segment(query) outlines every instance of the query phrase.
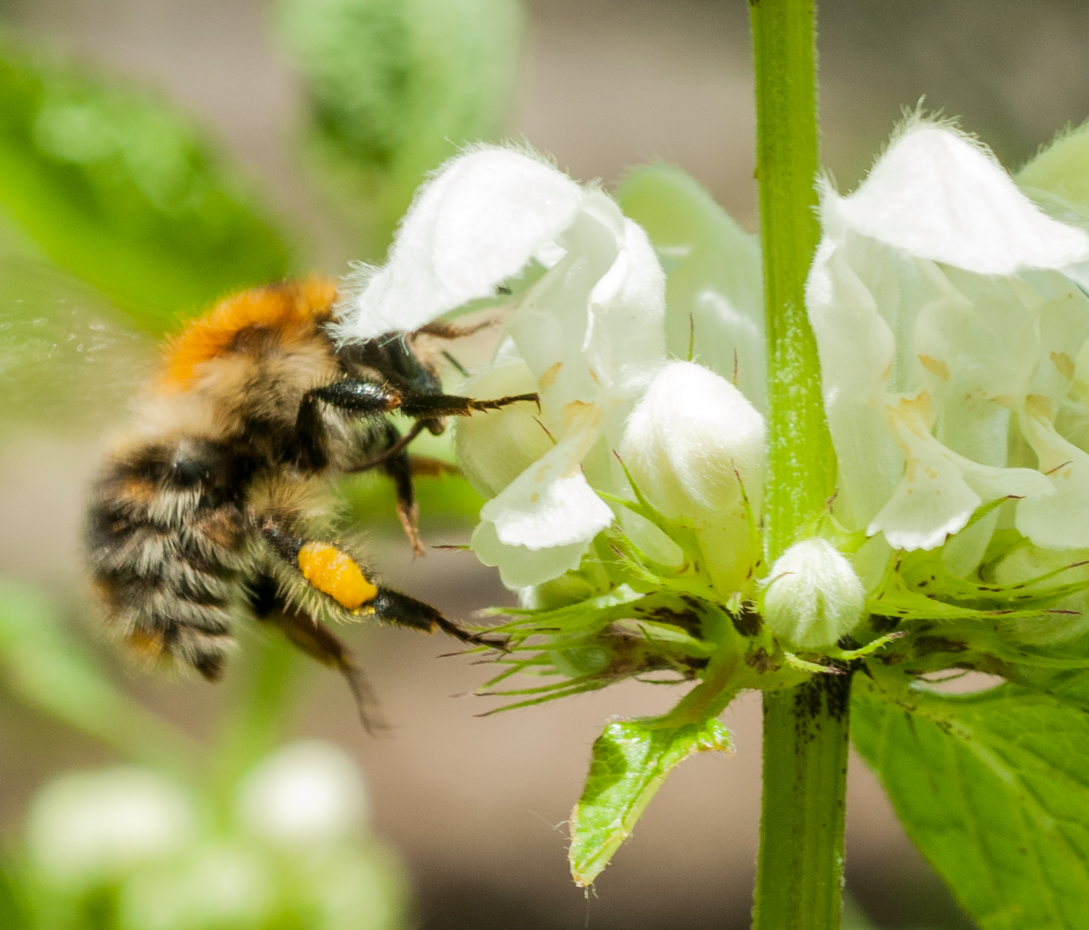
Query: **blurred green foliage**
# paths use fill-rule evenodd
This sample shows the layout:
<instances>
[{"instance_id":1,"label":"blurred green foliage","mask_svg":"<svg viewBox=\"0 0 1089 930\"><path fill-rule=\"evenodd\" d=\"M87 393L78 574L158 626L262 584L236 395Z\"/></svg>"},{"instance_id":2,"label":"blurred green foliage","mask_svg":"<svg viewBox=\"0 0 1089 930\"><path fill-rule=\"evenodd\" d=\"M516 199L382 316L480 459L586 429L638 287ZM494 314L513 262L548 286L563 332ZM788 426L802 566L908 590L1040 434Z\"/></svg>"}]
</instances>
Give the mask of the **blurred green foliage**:
<instances>
[{"instance_id":1,"label":"blurred green foliage","mask_svg":"<svg viewBox=\"0 0 1089 930\"><path fill-rule=\"evenodd\" d=\"M188 117L144 89L24 48L9 36L0 37L0 203L10 217L54 261L105 293L142 325L158 331L233 289L283 277L289 266L285 240L232 169Z\"/></svg>"},{"instance_id":2,"label":"blurred green foliage","mask_svg":"<svg viewBox=\"0 0 1089 930\"><path fill-rule=\"evenodd\" d=\"M519 0L280 0L277 21L280 36L304 77L312 108L311 141L318 157L316 176L333 202L348 210L360 231L370 226L365 258L379 259L422 177L466 143L497 138L503 129L518 61L523 12Z\"/></svg>"}]
</instances>

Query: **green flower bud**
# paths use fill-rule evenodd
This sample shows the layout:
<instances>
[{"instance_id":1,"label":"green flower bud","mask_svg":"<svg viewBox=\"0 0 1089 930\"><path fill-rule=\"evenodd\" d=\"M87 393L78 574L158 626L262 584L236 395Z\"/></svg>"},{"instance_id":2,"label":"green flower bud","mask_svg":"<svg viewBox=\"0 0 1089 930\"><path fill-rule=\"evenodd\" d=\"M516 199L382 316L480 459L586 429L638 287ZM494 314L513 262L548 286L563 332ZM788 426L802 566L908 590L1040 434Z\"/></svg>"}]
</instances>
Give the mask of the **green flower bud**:
<instances>
[{"instance_id":1,"label":"green flower bud","mask_svg":"<svg viewBox=\"0 0 1089 930\"><path fill-rule=\"evenodd\" d=\"M807 649L831 645L857 625L863 613L865 596L863 587L850 562L833 546L823 539L813 538L794 544L773 565L763 596L763 616L769 628L779 636L796 646Z\"/></svg>"}]
</instances>

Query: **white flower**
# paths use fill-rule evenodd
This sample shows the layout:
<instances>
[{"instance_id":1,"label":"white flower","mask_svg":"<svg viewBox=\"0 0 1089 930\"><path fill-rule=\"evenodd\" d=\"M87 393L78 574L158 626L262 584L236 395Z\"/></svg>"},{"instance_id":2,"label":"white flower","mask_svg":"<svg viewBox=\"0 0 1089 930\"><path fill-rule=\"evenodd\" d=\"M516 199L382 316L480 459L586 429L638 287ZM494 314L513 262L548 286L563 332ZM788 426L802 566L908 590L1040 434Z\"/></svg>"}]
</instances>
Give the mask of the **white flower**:
<instances>
[{"instance_id":1,"label":"white flower","mask_svg":"<svg viewBox=\"0 0 1089 930\"><path fill-rule=\"evenodd\" d=\"M85 885L115 878L143 863L169 856L185 846L195 834L195 812L190 797L175 783L150 770L126 765L99 771L71 773L55 779L36 796L29 812L28 842L32 857L51 880L66 884Z\"/></svg>"},{"instance_id":2,"label":"white flower","mask_svg":"<svg viewBox=\"0 0 1089 930\"><path fill-rule=\"evenodd\" d=\"M1089 258L1089 235L1047 216L1023 194L989 152L964 135L941 125L914 120L895 138L858 191L844 198L826 186L820 207L824 233L808 282L807 304L819 347L826 408L839 464L838 516L850 527L883 534L895 549L931 549L963 529L982 502L1016 497L1016 527L1038 545L1048 547L1089 546L1089 455L1060 435L1055 422L1074 385L1080 350L1089 335L1089 300L1062 271ZM999 514L993 513L969 529L953 566L964 572L978 564Z\"/></svg>"},{"instance_id":3,"label":"white flower","mask_svg":"<svg viewBox=\"0 0 1089 930\"><path fill-rule=\"evenodd\" d=\"M743 584L759 554L750 544L750 522L759 520L765 453L765 426L763 417L733 384L702 366L688 362L674 362L661 370L628 419L619 452L646 499L667 519L695 527L711 577L724 599Z\"/></svg>"},{"instance_id":4,"label":"white flower","mask_svg":"<svg viewBox=\"0 0 1089 930\"><path fill-rule=\"evenodd\" d=\"M792 545L773 565L765 588L763 600L763 617L771 630L791 643L802 648L815 648L832 645L860 621L864 605L864 589L850 562L826 540L813 538Z\"/></svg>"},{"instance_id":5,"label":"white flower","mask_svg":"<svg viewBox=\"0 0 1089 930\"><path fill-rule=\"evenodd\" d=\"M122 930L204 930L211 927L253 927L266 926L278 902L277 876L268 860L256 849L228 841L221 840L200 846L189 856L165 866L141 870L123 884L119 901L119 925Z\"/></svg>"},{"instance_id":6,"label":"white flower","mask_svg":"<svg viewBox=\"0 0 1089 930\"><path fill-rule=\"evenodd\" d=\"M237 804L238 819L252 834L286 847L327 845L358 831L364 822L366 810L366 792L360 770L352 759L334 745L318 741L302 741L283 747L262 761L240 786Z\"/></svg>"},{"instance_id":7,"label":"white flower","mask_svg":"<svg viewBox=\"0 0 1089 930\"><path fill-rule=\"evenodd\" d=\"M515 588L543 582L577 566L590 541L615 518L612 509L596 494L585 472L592 472L599 488L623 486L607 450L617 446L625 417L664 360L664 275L642 228L625 218L611 198L595 187L581 187L550 165L519 151L483 146L452 159L421 189L402 224L386 266L368 271L338 334L345 339L366 339L391 330L411 330L472 300L494 295L498 286L537 264L548 270L518 298L498 364L524 364L540 395L539 425L550 447L501 487L513 467L486 461L489 451L470 447L473 425L459 438L459 457L494 496L485 506L471 544L481 561L499 567L505 582Z\"/></svg>"},{"instance_id":8,"label":"white flower","mask_svg":"<svg viewBox=\"0 0 1089 930\"><path fill-rule=\"evenodd\" d=\"M678 358L690 358L732 381L760 412L766 408L766 349L761 255L757 237L745 232L690 175L673 166L657 164L637 168L627 174L616 196L624 213L646 229L667 272L666 340L669 353Z\"/></svg>"}]
</instances>

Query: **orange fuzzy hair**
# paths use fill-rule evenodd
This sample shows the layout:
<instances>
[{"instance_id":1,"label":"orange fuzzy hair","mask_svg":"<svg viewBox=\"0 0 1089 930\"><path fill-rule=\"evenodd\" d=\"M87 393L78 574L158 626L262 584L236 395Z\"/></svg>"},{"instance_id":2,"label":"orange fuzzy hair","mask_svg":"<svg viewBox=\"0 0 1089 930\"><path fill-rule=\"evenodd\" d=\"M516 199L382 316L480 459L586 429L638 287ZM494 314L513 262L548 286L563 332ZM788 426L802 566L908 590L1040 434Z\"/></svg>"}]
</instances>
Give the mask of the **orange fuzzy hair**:
<instances>
[{"instance_id":1,"label":"orange fuzzy hair","mask_svg":"<svg viewBox=\"0 0 1089 930\"><path fill-rule=\"evenodd\" d=\"M170 343L165 368L157 386L164 391L185 391L194 379L201 364L228 351L237 334L246 327L259 326L276 330L284 342L303 341L313 333L314 323L330 319L336 294L336 283L332 280L314 277L303 281L289 282L248 290L224 299L205 315L193 321Z\"/></svg>"}]
</instances>

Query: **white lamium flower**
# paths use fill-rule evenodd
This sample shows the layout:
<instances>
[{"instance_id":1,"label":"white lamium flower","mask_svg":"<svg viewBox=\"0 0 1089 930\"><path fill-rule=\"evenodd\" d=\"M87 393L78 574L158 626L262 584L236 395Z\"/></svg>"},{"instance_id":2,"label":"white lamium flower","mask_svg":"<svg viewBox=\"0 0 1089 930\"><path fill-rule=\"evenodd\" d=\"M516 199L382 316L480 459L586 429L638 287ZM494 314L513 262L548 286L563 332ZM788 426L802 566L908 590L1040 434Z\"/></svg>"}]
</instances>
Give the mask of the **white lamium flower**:
<instances>
[{"instance_id":1,"label":"white lamium flower","mask_svg":"<svg viewBox=\"0 0 1089 930\"><path fill-rule=\"evenodd\" d=\"M750 538L750 519L759 520L765 453L765 426L763 417L732 383L704 367L690 362L673 362L660 371L628 419L619 453L647 500L667 519L695 527L713 581L724 599L744 583L759 555Z\"/></svg>"},{"instance_id":2,"label":"white lamium flower","mask_svg":"<svg viewBox=\"0 0 1089 930\"><path fill-rule=\"evenodd\" d=\"M821 212L824 234L808 281L807 304L820 351L825 403L839 464L837 516L850 527L883 534L894 549L932 549L963 529L982 502L1015 497L1017 529L1043 548L1089 546L1089 456L1061 435L1056 423L1075 387L1078 352L1089 334L1089 299L1062 271L1089 258L1089 235L1047 216L1021 192L988 150L952 128L915 119L902 130L856 192L844 198L826 185L822 193ZM964 573L978 564L999 514L993 513L969 528L949 567ZM1025 450L1011 459L1010 448Z\"/></svg>"},{"instance_id":3,"label":"white lamium flower","mask_svg":"<svg viewBox=\"0 0 1089 930\"><path fill-rule=\"evenodd\" d=\"M333 744L317 741L304 741L285 746L263 760L243 782L238 792L237 813L242 825L252 834L281 845L294 848L327 845L359 831L366 817L366 791L360 770L353 760Z\"/></svg>"},{"instance_id":4,"label":"white lamium flower","mask_svg":"<svg viewBox=\"0 0 1089 930\"><path fill-rule=\"evenodd\" d=\"M553 442L543 425L536 407L529 404L515 404L483 415L477 415L457 421L457 450L459 470L473 488L486 499L493 498L512 482L517 476L551 449ZM519 357L497 360L493 366L470 380L462 390L463 394L482 399L531 393L537 391L537 385L527 365Z\"/></svg>"},{"instance_id":5,"label":"white lamium flower","mask_svg":"<svg viewBox=\"0 0 1089 930\"><path fill-rule=\"evenodd\" d=\"M657 164L639 167L628 173L616 194L622 210L647 231L667 272L667 305L665 327L668 352L678 358L690 358L731 380L759 411L766 408L766 348L761 255L757 237L745 232L690 175L673 166Z\"/></svg>"},{"instance_id":6,"label":"white lamium flower","mask_svg":"<svg viewBox=\"0 0 1089 930\"><path fill-rule=\"evenodd\" d=\"M788 642L804 649L813 649L832 645L857 625L862 616L865 596L862 584L849 561L830 543L823 539L813 538L794 544L774 564L769 574L763 596L763 617L769 628Z\"/></svg>"},{"instance_id":7,"label":"white lamium flower","mask_svg":"<svg viewBox=\"0 0 1089 930\"><path fill-rule=\"evenodd\" d=\"M515 588L543 582L577 566L590 541L614 520L613 511L594 490L583 467L593 472L598 487L614 487L617 473L606 451L618 443L624 418L664 360L664 275L645 233L600 189L580 186L542 159L507 148L479 147L451 160L421 189L404 219L385 267L367 270L338 331L341 339L367 339L389 331L414 329L475 299L494 296L498 287L536 264L548 270L516 300L498 367L522 362L540 396L540 411L533 409L549 447L536 458L515 457L522 469L502 487L515 466L486 459L510 455L505 444L472 445L475 425L459 438L459 457L493 497L483 508L471 545L482 562L499 567L505 582Z\"/></svg>"},{"instance_id":8,"label":"white lamium flower","mask_svg":"<svg viewBox=\"0 0 1089 930\"><path fill-rule=\"evenodd\" d=\"M69 885L84 886L116 878L145 863L172 855L189 843L194 836L196 819L193 803L187 793L175 783L148 769L121 766L104 770L63 775L46 786L33 800L27 826L29 850L36 864L50 880Z\"/></svg>"}]
</instances>

